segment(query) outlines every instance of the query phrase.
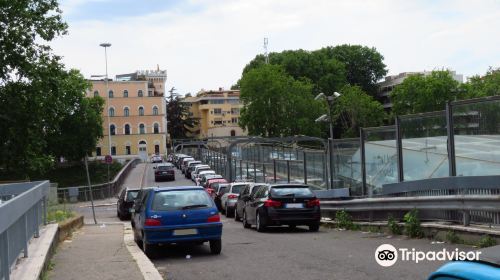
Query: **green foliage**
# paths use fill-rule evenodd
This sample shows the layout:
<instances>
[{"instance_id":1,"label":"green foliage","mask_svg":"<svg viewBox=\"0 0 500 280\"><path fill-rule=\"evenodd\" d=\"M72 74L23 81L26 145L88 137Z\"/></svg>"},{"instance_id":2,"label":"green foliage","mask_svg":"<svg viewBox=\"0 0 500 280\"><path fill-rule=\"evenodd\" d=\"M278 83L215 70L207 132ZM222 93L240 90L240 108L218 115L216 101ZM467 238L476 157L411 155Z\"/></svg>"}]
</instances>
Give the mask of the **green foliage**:
<instances>
[{"instance_id":1,"label":"green foliage","mask_svg":"<svg viewBox=\"0 0 500 280\"><path fill-rule=\"evenodd\" d=\"M167 105L168 130L171 138L187 138L189 133L193 132L193 128L198 124L198 120L189 116L189 108L187 103L183 103L179 97L174 97L176 98L171 98Z\"/></svg>"},{"instance_id":2,"label":"green foliage","mask_svg":"<svg viewBox=\"0 0 500 280\"><path fill-rule=\"evenodd\" d=\"M418 217L418 209L414 209L404 215L405 229L405 233L410 237L415 238L415 237L419 238L423 237L424 234L420 224L420 221Z\"/></svg>"},{"instance_id":3,"label":"green foliage","mask_svg":"<svg viewBox=\"0 0 500 280\"><path fill-rule=\"evenodd\" d=\"M489 247L497 245L497 244L496 240L491 237L492 236L486 235L480 239L477 245L478 247L482 248Z\"/></svg>"},{"instance_id":4,"label":"green foliage","mask_svg":"<svg viewBox=\"0 0 500 280\"><path fill-rule=\"evenodd\" d=\"M86 104L84 95L89 85L76 70L66 71L58 56L54 54L47 43L56 37L66 33L67 25L61 20L61 13L56 0L27 0L25 1L5 1L1 4L0 23L1 28L0 39L0 140L2 146L0 150L0 169L13 177L28 178L33 174L45 172L53 166L57 157L80 158L94 147L98 137L103 134L98 126L102 124L98 100Z\"/></svg>"},{"instance_id":5,"label":"green foliage","mask_svg":"<svg viewBox=\"0 0 500 280\"><path fill-rule=\"evenodd\" d=\"M293 135L300 135L319 136L321 133L321 127L313 121L325 111L324 102L314 100L312 94L312 86L310 83L294 80L290 75L286 74L282 67L275 65L265 65L251 70L244 74L240 82L241 88L240 100L246 105L241 111L240 126L246 128L250 135L259 135L269 137L275 137Z\"/></svg>"},{"instance_id":6,"label":"green foliage","mask_svg":"<svg viewBox=\"0 0 500 280\"><path fill-rule=\"evenodd\" d=\"M455 233L457 232L452 231L448 231L446 234L446 240L450 243L452 244L463 243L463 240Z\"/></svg>"},{"instance_id":7,"label":"green foliage","mask_svg":"<svg viewBox=\"0 0 500 280\"><path fill-rule=\"evenodd\" d=\"M393 218L395 217L389 216L388 223L388 227L390 232L395 235L400 235L402 234L402 230L397 221Z\"/></svg>"},{"instance_id":8,"label":"green foliage","mask_svg":"<svg viewBox=\"0 0 500 280\"><path fill-rule=\"evenodd\" d=\"M75 216L75 213L71 211L64 209L51 209L47 214L47 220L50 222L61 222L67 219L71 218Z\"/></svg>"},{"instance_id":9,"label":"green foliage","mask_svg":"<svg viewBox=\"0 0 500 280\"><path fill-rule=\"evenodd\" d=\"M483 77L478 76L474 76L469 78L468 82L462 85L461 90L466 93L466 98L473 98L489 96L500 95L500 69L490 68L487 72Z\"/></svg>"},{"instance_id":10,"label":"green foliage","mask_svg":"<svg viewBox=\"0 0 500 280\"><path fill-rule=\"evenodd\" d=\"M393 104L393 113L398 115L411 114L417 113L443 110L447 101L452 101L463 98L464 94L459 89L459 83L454 79L449 71L432 71L429 75L417 74L409 76L399 85L397 85L391 94L391 100Z\"/></svg>"},{"instance_id":11,"label":"green foliage","mask_svg":"<svg viewBox=\"0 0 500 280\"><path fill-rule=\"evenodd\" d=\"M341 123L342 130L343 132L342 137L353 137L358 136L360 127L372 127L382 125L387 116L381 104L372 97L367 94L358 86L345 86L342 90L342 95L334 101L333 118L338 119Z\"/></svg>"},{"instance_id":12,"label":"green foliage","mask_svg":"<svg viewBox=\"0 0 500 280\"><path fill-rule=\"evenodd\" d=\"M352 218L349 213L348 214L345 210L341 210L336 212L336 216L335 221L336 219L339 228L352 229L356 229L356 228L353 223Z\"/></svg>"}]
</instances>

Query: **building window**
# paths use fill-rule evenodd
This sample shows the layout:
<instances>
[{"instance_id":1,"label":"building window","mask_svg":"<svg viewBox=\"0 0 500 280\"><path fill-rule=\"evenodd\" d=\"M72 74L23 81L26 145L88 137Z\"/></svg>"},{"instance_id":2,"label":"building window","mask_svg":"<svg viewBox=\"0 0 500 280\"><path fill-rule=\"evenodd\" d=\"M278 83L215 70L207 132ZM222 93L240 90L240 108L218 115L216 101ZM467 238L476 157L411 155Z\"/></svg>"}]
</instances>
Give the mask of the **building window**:
<instances>
[{"instance_id":1,"label":"building window","mask_svg":"<svg viewBox=\"0 0 500 280\"><path fill-rule=\"evenodd\" d=\"M128 117L129 115L129 109L130 108L126 107L124 109L124 116Z\"/></svg>"},{"instance_id":2,"label":"building window","mask_svg":"<svg viewBox=\"0 0 500 280\"><path fill-rule=\"evenodd\" d=\"M227 102L229 104L239 104L239 99L228 99Z\"/></svg>"},{"instance_id":3,"label":"building window","mask_svg":"<svg viewBox=\"0 0 500 280\"><path fill-rule=\"evenodd\" d=\"M158 123L155 123L154 125L154 129L153 130L154 134L158 134L159 132L159 127Z\"/></svg>"},{"instance_id":4,"label":"building window","mask_svg":"<svg viewBox=\"0 0 500 280\"><path fill-rule=\"evenodd\" d=\"M153 115L158 115L158 108L159 107L155 106L153 108Z\"/></svg>"},{"instance_id":5,"label":"building window","mask_svg":"<svg viewBox=\"0 0 500 280\"><path fill-rule=\"evenodd\" d=\"M111 124L113 125L110 125L110 131L111 135L115 135L116 133L116 129L115 125Z\"/></svg>"},{"instance_id":6,"label":"building window","mask_svg":"<svg viewBox=\"0 0 500 280\"><path fill-rule=\"evenodd\" d=\"M236 133L235 130L231 130L230 132L230 136L234 137L235 135L236 137Z\"/></svg>"},{"instance_id":7,"label":"building window","mask_svg":"<svg viewBox=\"0 0 500 280\"><path fill-rule=\"evenodd\" d=\"M124 98L128 98L128 90L124 90L123 92L123 96Z\"/></svg>"},{"instance_id":8,"label":"building window","mask_svg":"<svg viewBox=\"0 0 500 280\"><path fill-rule=\"evenodd\" d=\"M116 148L117 147L113 146L111 148L111 153L112 155L116 155Z\"/></svg>"},{"instance_id":9,"label":"building window","mask_svg":"<svg viewBox=\"0 0 500 280\"><path fill-rule=\"evenodd\" d=\"M138 97L143 97L143 91L142 90L138 90Z\"/></svg>"},{"instance_id":10,"label":"building window","mask_svg":"<svg viewBox=\"0 0 500 280\"><path fill-rule=\"evenodd\" d=\"M159 154L160 152L160 146L159 145L155 145L155 154Z\"/></svg>"},{"instance_id":11,"label":"building window","mask_svg":"<svg viewBox=\"0 0 500 280\"><path fill-rule=\"evenodd\" d=\"M101 147L96 147L96 156L101 156Z\"/></svg>"},{"instance_id":12,"label":"building window","mask_svg":"<svg viewBox=\"0 0 500 280\"><path fill-rule=\"evenodd\" d=\"M131 148L128 144L125 148L126 148L126 155L130 155L131 153Z\"/></svg>"},{"instance_id":13,"label":"building window","mask_svg":"<svg viewBox=\"0 0 500 280\"><path fill-rule=\"evenodd\" d=\"M153 91L148 91L148 96L151 97L153 96Z\"/></svg>"},{"instance_id":14,"label":"building window","mask_svg":"<svg viewBox=\"0 0 500 280\"><path fill-rule=\"evenodd\" d=\"M139 116L144 116L144 109L141 105L141 107L139 107Z\"/></svg>"},{"instance_id":15,"label":"building window","mask_svg":"<svg viewBox=\"0 0 500 280\"><path fill-rule=\"evenodd\" d=\"M218 99L214 100L209 100L209 104L224 104L224 100L222 99Z\"/></svg>"},{"instance_id":16,"label":"building window","mask_svg":"<svg viewBox=\"0 0 500 280\"><path fill-rule=\"evenodd\" d=\"M222 125L223 124L222 119L215 119L214 121L214 125Z\"/></svg>"},{"instance_id":17,"label":"building window","mask_svg":"<svg viewBox=\"0 0 500 280\"><path fill-rule=\"evenodd\" d=\"M114 117L115 116L115 112L114 108L109 108L109 115L110 117Z\"/></svg>"},{"instance_id":18,"label":"building window","mask_svg":"<svg viewBox=\"0 0 500 280\"><path fill-rule=\"evenodd\" d=\"M128 135L130 134L130 126L131 125L127 124L125 126L125 134Z\"/></svg>"},{"instance_id":19,"label":"building window","mask_svg":"<svg viewBox=\"0 0 500 280\"><path fill-rule=\"evenodd\" d=\"M98 97L99 95L99 93L96 89L93 94L94 94L94 97Z\"/></svg>"},{"instance_id":20,"label":"building window","mask_svg":"<svg viewBox=\"0 0 500 280\"><path fill-rule=\"evenodd\" d=\"M218 115L222 114L222 109L220 108L214 108L214 110L213 111L215 115Z\"/></svg>"},{"instance_id":21,"label":"building window","mask_svg":"<svg viewBox=\"0 0 500 280\"><path fill-rule=\"evenodd\" d=\"M114 96L114 94L112 90L109 90L108 96L109 98L113 98Z\"/></svg>"},{"instance_id":22,"label":"building window","mask_svg":"<svg viewBox=\"0 0 500 280\"><path fill-rule=\"evenodd\" d=\"M231 108L231 114L235 115L239 115L240 113L240 109L238 108Z\"/></svg>"},{"instance_id":23,"label":"building window","mask_svg":"<svg viewBox=\"0 0 500 280\"><path fill-rule=\"evenodd\" d=\"M231 123L236 124L238 123L238 118L231 118Z\"/></svg>"},{"instance_id":24,"label":"building window","mask_svg":"<svg viewBox=\"0 0 500 280\"><path fill-rule=\"evenodd\" d=\"M140 124L139 127L139 133L141 134L145 134L145 125L144 124Z\"/></svg>"}]
</instances>

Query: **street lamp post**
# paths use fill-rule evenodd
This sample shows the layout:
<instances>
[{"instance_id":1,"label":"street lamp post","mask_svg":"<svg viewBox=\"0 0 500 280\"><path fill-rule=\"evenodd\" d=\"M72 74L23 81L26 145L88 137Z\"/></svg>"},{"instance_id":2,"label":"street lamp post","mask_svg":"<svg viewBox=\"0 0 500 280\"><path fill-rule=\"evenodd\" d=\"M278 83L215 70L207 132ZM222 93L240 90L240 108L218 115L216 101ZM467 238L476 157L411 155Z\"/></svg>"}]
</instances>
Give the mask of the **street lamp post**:
<instances>
[{"instance_id":1,"label":"street lamp post","mask_svg":"<svg viewBox=\"0 0 500 280\"><path fill-rule=\"evenodd\" d=\"M107 101L107 109L108 133L108 141L109 155L113 154L112 153L111 144L111 140L110 121L110 117L109 113L110 105L109 88L108 79L108 74L107 55L107 48L111 46L111 44L109 43L101 43L100 46L105 48L105 70L106 70L105 74L105 78ZM109 182L109 177L108 180Z\"/></svg>"},{"instance_id":2,"label":"street lamp post","mask_svg":"<svg viewBox=\"0 0 500 280\"><path fill-rule=\"evenodd\" d=\"M330 172L330 188L333 189L334 183L334 171L333 166L334 162L333 153L333 126L332 109L333 102L335 98L340 97L341 94L337 92L334 92L333 95L326 96L324 93L320 93L313 99L318 100L323 99L327 101L328 105L328 115L323 115L317 119L316 118L316 122L320 122L325 121L327 118L329 122L329 127L330 137L328 141L329 152Z\"/></svg>"}]
</instances>

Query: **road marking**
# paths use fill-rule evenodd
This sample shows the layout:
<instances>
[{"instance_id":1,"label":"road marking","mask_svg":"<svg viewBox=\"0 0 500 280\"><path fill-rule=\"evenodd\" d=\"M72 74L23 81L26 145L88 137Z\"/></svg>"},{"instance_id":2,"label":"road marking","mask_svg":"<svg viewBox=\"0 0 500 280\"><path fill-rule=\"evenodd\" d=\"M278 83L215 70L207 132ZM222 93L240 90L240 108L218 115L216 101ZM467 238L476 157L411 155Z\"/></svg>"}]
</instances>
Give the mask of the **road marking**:
<instances>
[{"instance_id":1,"label":"road marking","mask_svg":"<svg viewBox=\"0 0 500 280\"><path fill-rule=\"evenodd\" d=\"M127 223L123 223L124 229L124 242L128 250L132 257L136 262L145 280L163 280L163 278L159 272L153 264L149 259L137 245L134 240L131 224Z\"/></svg>"}]
</instances>

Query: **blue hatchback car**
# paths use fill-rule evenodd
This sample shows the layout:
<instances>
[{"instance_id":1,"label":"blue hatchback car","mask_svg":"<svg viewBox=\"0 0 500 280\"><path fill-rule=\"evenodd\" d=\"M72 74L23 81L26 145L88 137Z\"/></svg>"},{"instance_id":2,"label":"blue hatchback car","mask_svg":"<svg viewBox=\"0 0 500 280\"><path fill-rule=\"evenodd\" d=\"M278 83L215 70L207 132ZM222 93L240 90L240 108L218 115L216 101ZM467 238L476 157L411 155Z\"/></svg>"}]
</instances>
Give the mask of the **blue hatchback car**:
<instances>
[{"instance_id":1,"label":"blue hatchback car","mask_svg":"<svg viewBox=\"0 0 500 280\"><path fill-rule=\"evenodd\" d=\"M182 243L193 243L202 244L205 242L210 242L210 249L212 254L220 254L222 247L221 241L222 231L222 225L218 211L213 201L202 187L191 186L187 187L162 187L142 189L136 198L133 210L132 224L134 235L134 239L149 257L154 257L157 252L157 245L163 244Z\"/></svg>"}]
</instances>

